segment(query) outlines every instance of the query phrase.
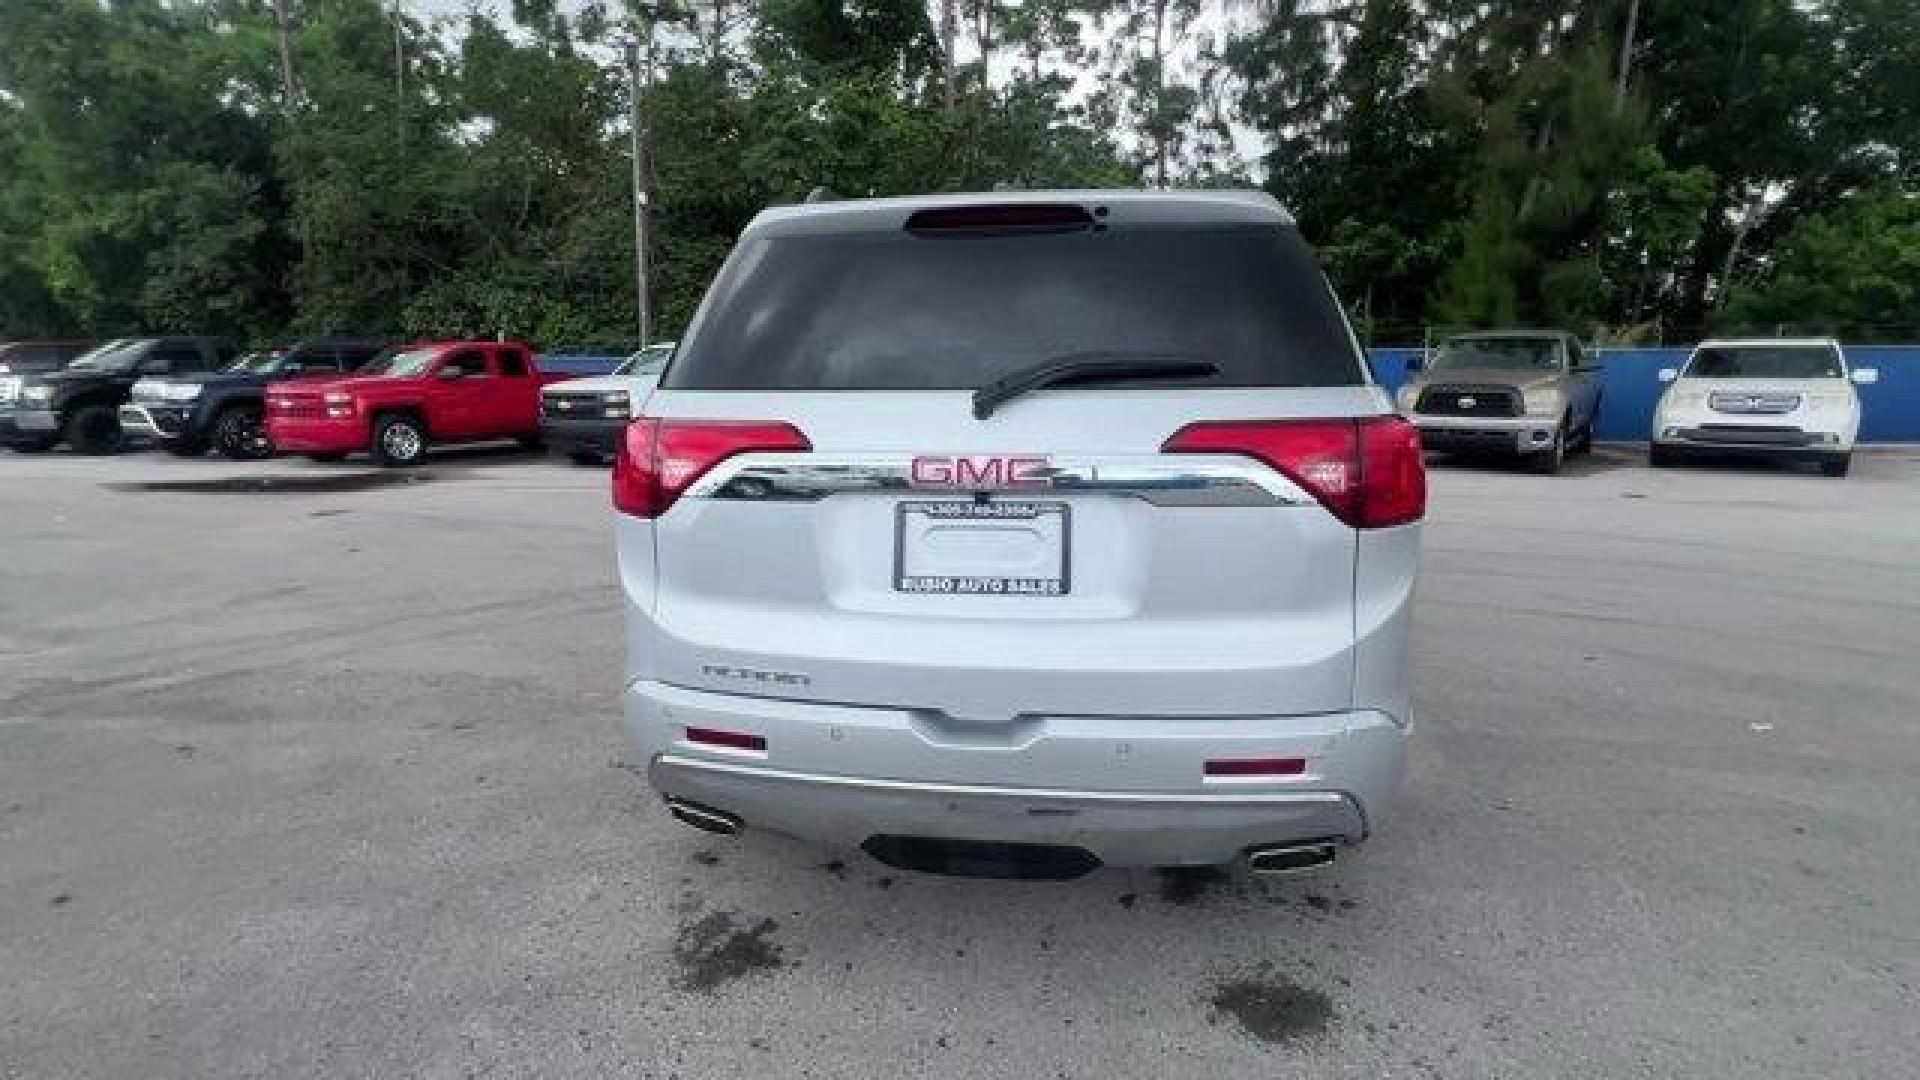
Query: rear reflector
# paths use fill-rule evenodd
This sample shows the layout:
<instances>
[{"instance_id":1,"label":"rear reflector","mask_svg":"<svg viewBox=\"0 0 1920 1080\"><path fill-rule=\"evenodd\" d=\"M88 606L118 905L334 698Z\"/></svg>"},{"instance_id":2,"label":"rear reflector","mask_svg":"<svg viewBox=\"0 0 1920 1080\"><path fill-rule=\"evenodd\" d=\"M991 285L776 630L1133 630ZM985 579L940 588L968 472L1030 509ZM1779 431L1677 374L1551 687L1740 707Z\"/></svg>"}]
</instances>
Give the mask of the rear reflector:
<instances>
[{"instance_id":1,"label":"rear reflector","mask_svg":"<svg viewBox=\"0 0 1920 1080\"><path fill-rule=\"evenodd\" d=\"M766 740L761 736L718 729L687 727L686 732L686 740L693 743L730 749L763 752L766 748Z\"/></svg>"},{"instance_id":2,"label":"rear reflector","mask_svg":"<svg viewBox=\"0 0 1920 1080\"><path fill-rule=\"evenodd\" d=\"M1400 416L1379 416L1356 419L1261 420L1195 423L1179 430L1163 445L1163 452L1235 454L1255 458L1286 475L1345 523L1356 528L1384 528L1419 520L1424 514L1426 492L1424 463L1417 429Z\"/></svg>"},{"instance_id":3,"label":"rear reflector","mask_svg":"<svg viewBox=\"0 0 1920 1080\"><path fill-rule=\"evenodd\" d=\"M806 452L812 447L802 432L785 422L753 422L642 417L627 426L616 458L612 481L613 503L620 512L643 518L655 518L665 512L695 481L728 458L747 453Z\"/></svg>"},{"instance_id":4,"label":"rear reflector","mask_svg":"<svg viewBox=\"0 0 1920 1080\"><path fill-rule=\"evenodd\" d=\"M1302 758L1259 758L1255 759L1233 759L1206 761L1204 769L1205 775L1225 777L1277 776L1295 776L1305 774L1306 760Z\"/></svg>"},{"instance_id":5,"label":"rear reflector","mask_svg":"<svg viewBox=\"0 0 1920 1080\"><path fill-rule=\"evenodd\" d=\"M924 209L911 214L905 225L906 231L925 234L966 234L997 235L1078 231L1095 225L1094 218L1085 207L1071 204L1023 204L1013 203Z\"/></svg>"}]
</instances>

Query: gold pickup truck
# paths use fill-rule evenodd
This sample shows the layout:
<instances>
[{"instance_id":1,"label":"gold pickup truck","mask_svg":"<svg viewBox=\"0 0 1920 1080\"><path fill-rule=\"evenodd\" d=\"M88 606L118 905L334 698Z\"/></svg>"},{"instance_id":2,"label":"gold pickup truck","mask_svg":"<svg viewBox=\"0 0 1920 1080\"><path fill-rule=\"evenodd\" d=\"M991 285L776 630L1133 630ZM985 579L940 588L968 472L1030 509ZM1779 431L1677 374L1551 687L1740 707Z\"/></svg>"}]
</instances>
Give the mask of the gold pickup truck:
<instances>
[{"instance_id":1,"label":"gold pickup truck","mask_svg":"<svg viewBox=\"0 0 1920 1080\"><path fill-rule=\"evenodd\" d=\"M1419 428L1425 449L1441 453L1499 455L1524 461L1540 472L1557 473L1568 454L1590 450L1600 409L1601 367L1573 335L1552 331L1503 331L1466 334L1448 338L1410 377L1397 396L1398 409Z\"/></svg>"}]
</instances>

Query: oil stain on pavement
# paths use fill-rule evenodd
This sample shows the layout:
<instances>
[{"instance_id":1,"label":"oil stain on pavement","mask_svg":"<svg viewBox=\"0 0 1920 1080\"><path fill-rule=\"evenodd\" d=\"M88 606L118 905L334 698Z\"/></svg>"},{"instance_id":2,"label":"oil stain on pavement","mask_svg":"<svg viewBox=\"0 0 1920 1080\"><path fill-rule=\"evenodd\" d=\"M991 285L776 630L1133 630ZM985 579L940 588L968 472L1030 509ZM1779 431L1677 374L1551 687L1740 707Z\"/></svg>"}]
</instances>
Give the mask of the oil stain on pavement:
<instances>
[{"instance_id":1,"label":"oil stain on pavement","mask_svg":"<svg viewBox=\"0 0 1920 1080\"><path fill-rule=\"evenodd\" d=\"M1242 979L1217 984L1210 1001L1216 1015L1230 1016L1249 1034L1265 1043L1278 1044L1322 1033L1333 1016L1333 1005L1326 995L1280 978Z\"/></svg>"},{"instance_id":2,"label":"oil stain on pavement","mask_svg":"<svg viewBox=\"0 0 1920 1080\"><path fill-rule=\"evenodd\" d=\"M674 979L676 989L710 995L722 986L761 971L776 970L783 966L782 949L771 937L779 926L773 919L763 919L750 929L741 929L733 912L710 912L696 921L681 924L672 953L678 969Z\"/></svg>"},{"instance_id":3,"label":"oil stain on pavement","mask_svg":"<svg viewBox=\"0 0 1920 1080\"><path fill-rule=\"evenodd\" d=\"M110 483L103 486L112 490L130 492L194 492L227 493L270 492L330 493L362 491L378 488L428 483L434 479L433 474L394 471L302 475L268 475L234 476L203 480Z\"/></svg>"}]
</instances>

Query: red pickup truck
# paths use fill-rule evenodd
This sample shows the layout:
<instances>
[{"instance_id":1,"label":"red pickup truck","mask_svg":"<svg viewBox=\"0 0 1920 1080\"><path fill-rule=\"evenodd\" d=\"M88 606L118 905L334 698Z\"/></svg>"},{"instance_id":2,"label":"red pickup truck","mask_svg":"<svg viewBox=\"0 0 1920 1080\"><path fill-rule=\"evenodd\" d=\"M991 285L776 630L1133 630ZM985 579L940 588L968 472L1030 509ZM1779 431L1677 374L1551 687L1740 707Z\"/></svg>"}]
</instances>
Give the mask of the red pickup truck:
<instances>
[{"instance_id":1,"label":"red pickup truck","mask_svg":"<svg viewBox=\"0 0 1920 1080\"><path fill-rule=\"evenodd\" d=\"M540 386L565 376L546 377L538 370L530 348L518 342L447 341L423 344L390 353L345 376L330 380L272 383L266 389L265 424L268 437L279 450L331 461L364 450L384 468L417 464L430 444L516 439L530 446L538 445Z\"/></svg>"}]
</instances>

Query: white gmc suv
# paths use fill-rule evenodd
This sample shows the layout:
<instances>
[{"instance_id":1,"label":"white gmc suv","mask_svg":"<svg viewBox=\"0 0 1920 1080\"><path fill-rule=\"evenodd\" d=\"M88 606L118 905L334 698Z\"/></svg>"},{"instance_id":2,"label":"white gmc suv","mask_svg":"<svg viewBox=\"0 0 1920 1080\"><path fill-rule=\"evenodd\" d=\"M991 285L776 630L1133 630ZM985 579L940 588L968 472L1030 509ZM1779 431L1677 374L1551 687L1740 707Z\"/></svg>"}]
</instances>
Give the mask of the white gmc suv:
<instances>
[{"instance_id":1,"label":"white gmc suv","mask_svg":"<svg viewBox=\"0 0 1920 1080\"><path fill-rule=\"evenodd\" d=\"M613 493L628 636L625 718L653 783L680 821L722 835L757 828L864 851L893 866L948 873L1070 877L1101 864L1231 864L1274 873L1320 866L1374 828L1401 776L1412 711L1409 631L1425 486L1418 436L1372 379L1340 308L1285 211L1262 193L1060 191L853 201L768 209L747 226L616 458Z\"/></svg>"}]
</instances>

